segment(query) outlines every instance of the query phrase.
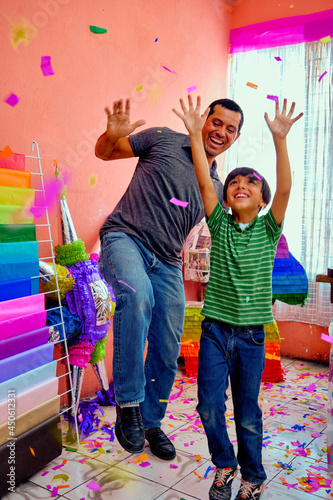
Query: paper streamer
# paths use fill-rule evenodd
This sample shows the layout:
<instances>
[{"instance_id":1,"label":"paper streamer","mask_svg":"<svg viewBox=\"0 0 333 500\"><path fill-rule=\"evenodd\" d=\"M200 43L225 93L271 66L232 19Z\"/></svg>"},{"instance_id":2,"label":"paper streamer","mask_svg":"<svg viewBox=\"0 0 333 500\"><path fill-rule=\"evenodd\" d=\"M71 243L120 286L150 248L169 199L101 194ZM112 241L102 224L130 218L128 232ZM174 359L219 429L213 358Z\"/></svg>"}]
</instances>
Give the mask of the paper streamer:
<instances>
[{"instance_id":1,"label":"paper streamer","mask_svg":"<svg viewBox=\"0 0 333 500\"><path fill-rule=\"evenodd\" d=\"M56 360L30 371L0 384L0 401L7 399L8 395L8 391L14 390L17 394L38 384L56 376L57 361Z\"/></svg>"},{"instance_id":2,"label":"paper streamer","mask_svg":"<svg viewBox=\"0 0 333 500\"><path fill-rule=\"evenodd\" d=\"M39 279L27 279L14 280L12 281L0 282L0 302L27 296L33 295L39 293Z\"/></svg>"},{"instance_id":3,"label":"paper streamer","mask_svg":"<svg viewBox=\"0 0 333 500\"><path fill-rule=\"evenodd\" d=\"M50 343L45 344L4 359L0 361L0 383L1 383L16 377L53 361L54 344Z\"/></svg>"},{"instance_id":4,"label":"paper streamer","mask_svg":"<svg viewBox=\"0 0 333 500\"><path fill-rule=\"evenodd\" d=\"M25 169L25 155L20 154L16 153L11 154L9 157L3 157L1 153L5 152L6 148L0 152L0 168L5 168L24 171Z\"/></svg>"},{"instance_id":5,"label":"paper streamer","mask_svg":"<svg viewBox=\"0 0 333 500\"><path fill-rule=\"evenodd\" d=\"M46 326L46 321L47 311L40 311L38 312L14 318L4 321L0 322L0 340L12 337L42 328Z\"/></svg>"},{"instance_id":6,"label":"paper streamer","mask_svg":"<svg viewBox=\"0 0 333 500\"><path fill-rule=\"evenodd\" d=\"M0 186L10 187L25 188L30 188L31 180L31 173L27 171L23 171L6 168L0 168Z\"/></svg>"},{"instance_id":7,"label":"paper streamer","mask_svg":"<svg viewBox=\"0 0 333 500\"><path fill-rule=\"evenodd\" d=\"M7 301L4 303L0 303L0 322L11 319L21 316L25 316L36 312L45 311L45 297L42 293L38 295L24 297Z\"/></svg>"},{"instance_id":8,"label":"paper streamer","mask_svg":"<svg viewBox=\"0 0 333 500\"><path fill-rule=\"evenodd\" d=\"M169 201L174 204L178 206L187 207L188 203L189 202L182 201L175 198L171 198Z\"/></svg>"}]
</instances>

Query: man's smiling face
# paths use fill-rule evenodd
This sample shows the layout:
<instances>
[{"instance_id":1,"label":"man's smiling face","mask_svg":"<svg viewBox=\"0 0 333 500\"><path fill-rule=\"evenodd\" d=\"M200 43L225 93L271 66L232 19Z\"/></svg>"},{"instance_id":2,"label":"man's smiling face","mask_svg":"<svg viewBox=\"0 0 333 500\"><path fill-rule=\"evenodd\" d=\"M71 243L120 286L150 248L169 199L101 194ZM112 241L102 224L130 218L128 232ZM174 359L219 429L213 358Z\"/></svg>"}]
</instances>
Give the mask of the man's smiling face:
<instances>
[{"instance_id":1,"label":"man's smiling face","mask_svg":"<svg viewBox=\"0 0 333 500\"><path fill-rule=\"evenodd\" d=\"M204 148L207 156L208 162L211 164L214 158L229 148L236 140L239 136L238 130L241 118L240 112L233 111L223 107L220 105L216 105L213 113L207 119L202 129L202 135Z\"/></svg>"}]
</instances>

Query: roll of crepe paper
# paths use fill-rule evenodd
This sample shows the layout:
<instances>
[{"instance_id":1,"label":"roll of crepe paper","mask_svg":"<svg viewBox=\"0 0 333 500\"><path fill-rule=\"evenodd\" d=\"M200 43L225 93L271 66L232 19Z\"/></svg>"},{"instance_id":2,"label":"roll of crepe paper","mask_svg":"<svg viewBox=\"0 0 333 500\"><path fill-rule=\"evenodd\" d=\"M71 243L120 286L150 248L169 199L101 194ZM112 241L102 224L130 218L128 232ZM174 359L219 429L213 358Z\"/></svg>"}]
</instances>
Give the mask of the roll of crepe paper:
<instances>
[{"instance_id":1,"label":"roll of crepe paper","mask_svg":"<svg viewBox=\"0 0 333 500\"><path fill-rule=\"evenodd\" d=\"M60 417L58 414L18 436L17 440L8 441L0 447L0 462L2 466L2 473L0 476L0 496L4 495L8 493L8 475L11 471L10 458L13 452L12 442L14 443L15 451L15 482L17 486L43 468L62 453L62 441ZM31 447L34 451L34 457L31 452Z\"/></svg>"},{"instance_id":2,"label":"roll of crepe paper","mask_svg":"<svg viewBox=\"0 0 333 500\"><path fill-rule=\"evenodd\" d=\"M0 321L4 321L21 316L26 316L26 315L45 310L45 296L42 294L37 294L39 295L28 296L15 299L0 303Z\"/></svg>"},{"instance_id":3,"label":"roll of crepe paper","mask_svg":"<svg viewBox=\"0 0 333 500\"><path fill-rule=\"evenodd\" d=\"M0 224L12 225L13 224L33 224L34 222L33 215L30 211L29 207L23 206L14 206L4 205L0 204Z\"/></svg>"},{"instance_id":4,"label":"roll of crepe paper","mask_svg":"<svg viewBox=\"0 0 333 500\"><path fill-rule=\"evenodd\" d=\"M0 224L0 243L20 242L27 241L36 241L36 228L35 224Z\"/></svg>"},{"instance_id":5,"label":"roll of crepe paper","mask_svg":"<svg viewBox=\"0 0 333 500\"><path fill-rule=\"evenodd\" d=\"M53 356L54 346L51 342L27 351L25 351L0 361L0 383L11 379L44 365L53 361Z\"/></svg>"},{"instance_id":6,"label":"roll of crepe paper","mask_svg":"<svg viewBox=\"0 0 333 500\"><path fill-rule=\"evenodd\" d=\"M8 398L8 392L13 391L17 393L21 392L27 389L37 385L46 380L52 378L56 377L56 372L57 360L39 367L35 369L4 382L0 383L0 401Z\"/></svg>"},{"instance_id":7,"label":"roll of crepe paper","mask_svg":"<svg viewBox=\"0 0 333 500\"><path fill-rule=\"evenodd\" d=\"M59 413L60 407L60 396L57 395L53 398L43 403L23 414L19 416L15 419L15 437L16 437L51 417ZM8 423L0 425L0 445L8 441Z\"/></svg>"},{"instance_id":8,"label":"roll of crepe paper","mask_svg":"<svg viewBox=\"0 0 333 500\"><path fill-rule=\"evenodd\" d=\"M21 206L30 207L34 205L35 197L35 190L28 188L16 188L12 187L0 186L0 204L2 205L17 206Z\"/></svg>"},{"instance_id":9,"label":"roll of crepe paper","mask_svg":"<svg viewBox=\"0 0 333 500\"><path fill-rule=\"evenodd\" d=\"M46 326L47 311L40 311L38 312L26 315L0 322L0 340L13 337L21 334L33 331Z\"/></svg>"},{"instance_id":10,"label":"roll of crepe paper","mask_svg":"<svg viewBox=\"0 0 333 500\"><path fill-rule=\"evenodd\" d=\"M25 169L25 155L16 153L14 153L5 159L0 155L0 168L4 168L24 171Z\"/></svg>"},{"instance_id":11,"label":"roll of crepe paper","mask_svg":"<svg viewBox=\"0 0 333 500\"><path fill-rule=\"evenodd\" d=\"M58 389L59 381L57 377L54 377L38 384L35 386L24 391L18 393L15 398L15 415L18 416L26 412L48 400L58 395ZM0 425L8 421L8 401L6 399L0 403Z\"/></svg>"},{"instance_id":12,"label":"roll of crepe paper","mask_svg":"<svg viewBox=\"0 0 333 500\"><path fill-rule=\"evenodd\" d=\"M31 173L28 171L23 171L4 168L0 168L0 186L12 187L25 188L30 188L31 182Z\"/></svg>"},{"instance_id":13,"label":"roll of crepe paper","mask_svg":"<svg viewBox=\"0 0 333 500\"><path fill-rule=\"evenodd\" d=\"M15 299L21 297L29 296L39 293L39 279L30 279L26 278L24 279L2 282L0 282L0 302Z\"/></svg>"},{"instance_id":14,"label":"roll of crepe paper","mask_svg":"<svg viewBox=\"0 0 333 500\"><path fill-rule=\"evenodd\" d=\"M29 332L13 337L8 338L6 339L0 340L0 360L4 359L45 344L48 342L49 334L49 328L47 325L46 327Z\"/></svg>"}]
</instances>

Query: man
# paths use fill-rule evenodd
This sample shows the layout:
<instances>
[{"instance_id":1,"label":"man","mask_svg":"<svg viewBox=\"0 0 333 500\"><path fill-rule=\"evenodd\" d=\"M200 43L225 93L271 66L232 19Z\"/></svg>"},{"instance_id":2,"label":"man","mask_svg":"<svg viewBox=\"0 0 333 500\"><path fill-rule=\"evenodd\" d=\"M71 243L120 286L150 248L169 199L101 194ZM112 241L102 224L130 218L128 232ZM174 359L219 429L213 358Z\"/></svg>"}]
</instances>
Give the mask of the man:
<instances>
[{"instance_id":1,"label":"man","mask_svg":"<svg viewBox=\"0 0 333 500\"><path fill-rule=\"evenodd\" d=\"M135 129L144 124L144 119L130 124L130 105L128 99L124 108L122 99L114 102L112 114L107 107L107 130L96 142L95 155L104 160L114 160L138 156L139 160L132 179L125 193L105 222L100 231L101 245L100 268L105 279L111 286L116 296L116 306L113 322L114 345L113 366L117 416L115 430L118 441L130 453L141 453L145 446L145 438L149 442L152 453L166 461L175 458L175 447L160 428L177 370L177 363L184 320L185 298L183 285L181 252L189 232L205 215L192 161L190 137L164 127L147 129L134 135L130 135ZM215 101L210 105L210 113L202 130L202 140L218 197L223 203L223 186L216 172L215 157L224 152L238 139L243 121L243 112L235 102L227 99ZM147 338L149 343L145 362L144 351Z\"/></svg>"}]
</instances>

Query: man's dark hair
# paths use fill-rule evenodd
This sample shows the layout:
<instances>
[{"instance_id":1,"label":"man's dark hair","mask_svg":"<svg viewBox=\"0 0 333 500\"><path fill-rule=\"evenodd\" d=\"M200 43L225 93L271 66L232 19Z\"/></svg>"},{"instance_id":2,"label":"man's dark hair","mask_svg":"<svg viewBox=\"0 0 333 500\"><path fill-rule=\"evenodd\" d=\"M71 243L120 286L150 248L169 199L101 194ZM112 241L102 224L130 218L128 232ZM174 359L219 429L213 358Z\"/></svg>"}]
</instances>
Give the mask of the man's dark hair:
<instances>
[{"instance_id":1,"label":"man's dark hair","mask_svg":"<svg viewBox=\"0 0 333 500\"><path fill-rule=\"evenodd\" d=\"M240 113L241 117L237 132L239 133L242 127L244 120L244 116L243 112L241 108L235 101L225 98L223 99L215 100L209 105L210 109L208 116L213 115L214 111L216 105L219 105L224 108Z\"/></svg>"},{"instance_id":2,"label":"man's dark hair","mask_svg":"<svg viewBox=\"0 0 333 500\"><path fill-rule=\"evenodd\" d=\"M238 176L254 178L252 179L257 181L261 180L261 189L263 200L267 205L271 199L271 191L269 186L267 182L264 177L255 170L247 167L241 167L233 170L229 173L224 183L223 198L224 201L227 201L227 190L228 186L232 180Z\"/></svg>"}]
</instances>

